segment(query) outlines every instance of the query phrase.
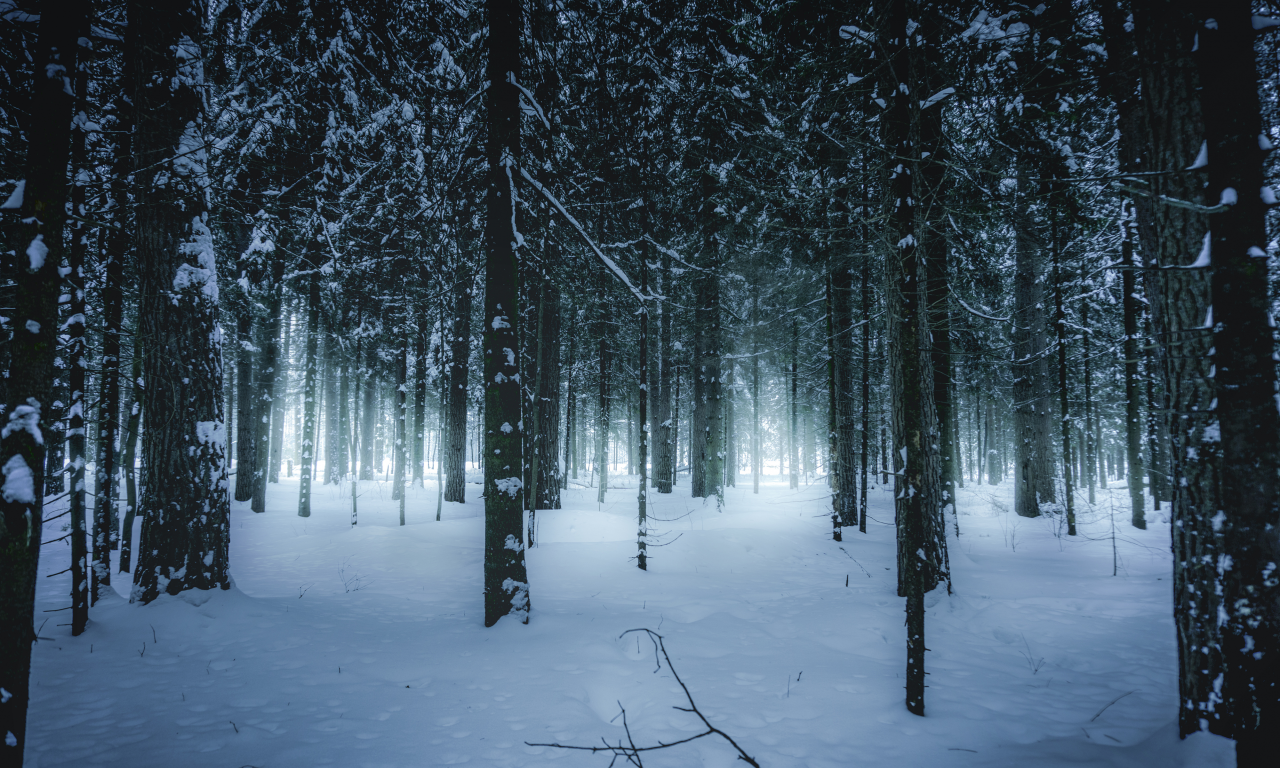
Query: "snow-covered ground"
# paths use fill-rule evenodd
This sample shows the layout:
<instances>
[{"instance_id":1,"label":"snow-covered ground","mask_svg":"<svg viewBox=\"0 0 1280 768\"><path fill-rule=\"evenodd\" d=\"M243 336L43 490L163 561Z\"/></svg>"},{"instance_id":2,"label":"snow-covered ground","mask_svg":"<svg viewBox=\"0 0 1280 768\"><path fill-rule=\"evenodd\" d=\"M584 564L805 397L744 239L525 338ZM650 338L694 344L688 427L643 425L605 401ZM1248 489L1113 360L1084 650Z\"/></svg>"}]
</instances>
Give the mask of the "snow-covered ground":
<instances>
[{"instance_id":1,"label":"snow-covered ground","mask_svg":"<svg viewBox=\"0 0 1280 768\"><path fill-rule=\"evenodd\" d=\"M408 495L408 525L402 529L386 483L362 483L357 527L350 526L349 486L319 489L310 519L296 517L297 478L270 488L266 515L233 504L231 558L236 589L139 606L114 595L94 608L87 632L70 638L67 612L39 613L68 605L69 575L40 578L36 624L51 616L34 651L27 765L221 768L307 766L605 766L610 757L525 745L525 741L593 745L622 738L621 705L638 745L686 738L699 729L668 669L655 672L653 648L626 630L645 626L659 632L700 709L763 766L1230 766L1232 743L1206 734L1178 742L1168 525L1158 513L1146 532L1128 527L1123 488L1081 514L1080 536L1069 539L1052 521L1013 516L1009 484L960 491L960 538L949 539L955 591L927 597L927 717L914 717L903 708L905 653L903 600L895 596L891 495L874 489L867 535L847 528L843 546L830 541L828 489L818 482L794 491L774 475L753 496L748 476L728 491L723 512L688 498L687 479L671 496L650 495L658 540L647 574L635 568L635 478L621 478L600 509L594 488L569 490L562 510L539 513L539 546L528 553L533 613L528 627L506 619L490 630L481 625L482 500L469 484L467 505L444 504L443 522L435 522L435 479ZM733 766L735 750L715 736L644 756L646 766ZM65 541L45 547L42 573L66 569L70 552ZM1112 511L1119 573L1113 576Z\"/></svg>"}]
</instances>

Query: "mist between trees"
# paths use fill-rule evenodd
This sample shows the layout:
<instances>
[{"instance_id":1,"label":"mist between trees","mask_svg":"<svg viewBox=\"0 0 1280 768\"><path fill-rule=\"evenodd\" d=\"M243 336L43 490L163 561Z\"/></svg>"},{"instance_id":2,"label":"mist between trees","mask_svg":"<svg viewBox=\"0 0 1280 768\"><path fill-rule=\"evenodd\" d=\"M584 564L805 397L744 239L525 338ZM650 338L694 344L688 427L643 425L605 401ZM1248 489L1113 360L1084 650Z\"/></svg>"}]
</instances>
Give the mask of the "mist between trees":
<instances>
[{"instance_id":1,"label":"mist between trees","mask_svg":"<svg viewBox=\"0 0 1280 768\"><path fill-rule=\"evenodd\" d=\"M907 614L906 707L925 713L925 592L951 588L947 540L964 534L952 500L962 485L1013 483L1018 516L1058 516L1075 536L1077 500L1126 482L1132 526L1145 527L1144 490L1171 510L1182 734L1205 729L1237 740L1239 765L1266 765L1262 736L1277 725L1280 456L1271 290L1277 54L1271 3L1152 0L1055 0L1038 5L912 0L881 2L448 2L0 0L0 168L4 241L0 568L0 765L22 764L39 545L69 536L73 634L111 579L131 579L136 602L189 590L228 589L229 497L265 514L309 515L315 486L351 483L351 525L359 525L357 480L389 479L405 523L404 488L436 480L436 508L482 494L485 507L485 624L527 619L537 602L524 565L541 510L560 508L562 490L638 474L636 566L648 564L648 494L687 493L722 505L725 487L774 475L831 485L833 539L865 533L869 486L895 486L899 589ZM296 473L302 478L296 508L268 509L266 487ZM45 505L66 498L66 520L41 516Z\"/></svg>"}]
</instances>

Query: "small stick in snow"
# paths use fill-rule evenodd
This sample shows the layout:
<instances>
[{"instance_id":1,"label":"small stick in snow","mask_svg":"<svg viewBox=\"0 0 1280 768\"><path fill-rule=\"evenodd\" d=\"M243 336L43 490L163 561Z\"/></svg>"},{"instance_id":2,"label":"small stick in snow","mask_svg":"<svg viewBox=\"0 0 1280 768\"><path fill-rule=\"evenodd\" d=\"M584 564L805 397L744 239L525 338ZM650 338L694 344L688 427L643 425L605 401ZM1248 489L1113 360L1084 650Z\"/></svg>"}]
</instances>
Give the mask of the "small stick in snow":
<instances>
[{"instance_id":1,"label":"small stick in snow","mask_svg":"<svg viewBox=\"0 0 1280 768\"><path fill-rule=\"evenodd\" d=\"M858 565L869 578L871 578L871 574L855 559L851 556L843 546L838 548L843 552L854 562ZM846 586L848 586L848 576L846 582Z\"/></svg>"},{"instance_id":2,"label":"small stick in snow","mask_svg":"<svg viewBox=\"0 0 1280 768\"><path fill-rule=\"evenodd\" d=\"M1127 692L1116 697L1107 704L1092 717L1089 722L1095 722L1105 710L1116 703L1120 700L1132 694L1137 692L1136 690Z\"/></svg>"}]
</instances>

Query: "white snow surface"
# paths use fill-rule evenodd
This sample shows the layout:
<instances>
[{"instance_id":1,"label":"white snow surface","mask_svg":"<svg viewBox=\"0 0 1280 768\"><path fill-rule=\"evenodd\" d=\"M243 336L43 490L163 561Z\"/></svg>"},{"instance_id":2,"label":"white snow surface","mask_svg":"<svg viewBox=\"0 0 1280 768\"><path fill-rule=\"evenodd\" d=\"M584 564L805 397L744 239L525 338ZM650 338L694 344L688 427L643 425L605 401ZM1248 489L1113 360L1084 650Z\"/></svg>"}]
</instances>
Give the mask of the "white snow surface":
<instances>
[{"instance_id":1,"label":"white snow surface","mask_svg":"<svg viewBox=\"0 0 1280 768\"><path fill-rule=\"evenodd\" d=\"M41 639L34 647L27 767L108 765L151 766L605 766L610 756L526 746L525 741L594 745L623 738L619 701L638 745L687 738L699 729L667 667L655 673L652 647L624 631L643 626L658 631L699 708L763 766L1145 766L1214 768L1234 765L1232 742L1202 733L1179 742L1168 514L1150 513L1145 532L1129 527L1124 484L1080 511L1080 536L1067 538L1056 518L1024 519L1012 514L1011 483L963 489L958 494L960 537L949 540L955 592L927 595L927 716L911 716L904 707L904 600L896 596L890 490L872 489L868 534L845 528L843 545L830 541L829 491L820 480L791 491L782 477L769 475L753 497L749 475L727 490L724 511L690 498L684 476L672 495L648 494L651 527L648 572L635 568L635 477L612 476L606 503L596 505L596 489L573 487L560 510L538 512L537 546L527 551L531 608L527 627L508 617L489 630L482 626L483 500L472 476L466 504L446 503L438 524L433 469L425 489L409 490L404 528L386 482L361 483L358 527L350 526L350 487L315 487L310 519L296 517L297 478L269 487L267 514L232 504L231 591L163 597L149 606L127 604L128 580L113 572L115 590L93 608L87 632L73 639L55 609L69 603L70 575L42 576L67 568L67 541L43 548L36 617ZM645 755L645 766L740 766L729 744L715 736ZM1112 516L1120 571L1112 576Z\"/></svg>"}]
</instances>

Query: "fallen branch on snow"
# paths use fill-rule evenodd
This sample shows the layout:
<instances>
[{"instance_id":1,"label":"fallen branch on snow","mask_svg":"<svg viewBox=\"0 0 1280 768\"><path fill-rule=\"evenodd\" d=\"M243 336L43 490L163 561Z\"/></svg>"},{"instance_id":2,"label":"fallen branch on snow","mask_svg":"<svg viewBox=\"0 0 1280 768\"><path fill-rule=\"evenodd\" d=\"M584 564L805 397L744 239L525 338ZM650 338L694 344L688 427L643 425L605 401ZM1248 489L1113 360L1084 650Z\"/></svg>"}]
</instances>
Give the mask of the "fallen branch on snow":
<instances>
[{"instance_id":1,"label":"fallen branch on snow","mask_svg":"<svg viewBox=\"0 0 1280 768\"><path fill-rule=\"evenodd\" d=\"M602 738L603 746L583 746L554 743L525 743L528 745L593 752L608 752L612 754L611 768L620 756L637 768L642 768L642 753L684 744L711 735L720 735L738 752L738 760L744 761L754 768L760 768L756 760L749 755L727 734L712 725L696 706L688 689L675 670L663 643L663 636L647 628L637 628L621 633L620 638L632 633L645 633L654 645L657 667L654 672L659 672L664 658L674 678L682 689L688 702L688 707L672 706L677 710L692 713L701 720L706 730L687 738L668 743L659 741L655 746L636 746L627 723L625 708L618 701L627 743L620 740L614 745Z\"/></svg>"}]
</instances>

